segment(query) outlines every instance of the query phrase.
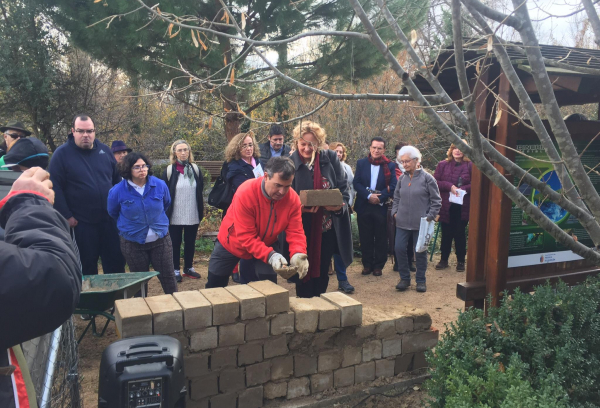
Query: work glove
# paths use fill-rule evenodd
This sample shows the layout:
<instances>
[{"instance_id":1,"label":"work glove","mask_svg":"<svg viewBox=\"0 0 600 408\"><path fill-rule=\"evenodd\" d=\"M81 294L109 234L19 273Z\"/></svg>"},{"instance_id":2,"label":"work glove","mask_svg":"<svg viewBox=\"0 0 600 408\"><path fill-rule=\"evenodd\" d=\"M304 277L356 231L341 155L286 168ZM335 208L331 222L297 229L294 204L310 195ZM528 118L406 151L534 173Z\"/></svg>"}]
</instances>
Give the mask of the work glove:
<instances>
[{"instance_id":1,"label":"work glove","mask_svg":"<svg viewBox=\"0 0 600 408\"><path fill-rule=\"evenodd\" d=\"M272 254L273 255L269 258L268 262L273 268L274 270L278 270L283 268L283 267L288 265L288 263L284 256L276 252Z\"/></svg>"},{"instance_id":2,"label":"work glove","mask_svg":"<svg viewBox=\"0 0 600 408\"><path fill-rule=\"evenodd\" d=\"M291 266L297 268L298 274L300 279L303 279L306 275L308 271L309 267L309 263L306 254L301 253L297 253L292 256L291 261Z\"/></svg>"}]
</instances>

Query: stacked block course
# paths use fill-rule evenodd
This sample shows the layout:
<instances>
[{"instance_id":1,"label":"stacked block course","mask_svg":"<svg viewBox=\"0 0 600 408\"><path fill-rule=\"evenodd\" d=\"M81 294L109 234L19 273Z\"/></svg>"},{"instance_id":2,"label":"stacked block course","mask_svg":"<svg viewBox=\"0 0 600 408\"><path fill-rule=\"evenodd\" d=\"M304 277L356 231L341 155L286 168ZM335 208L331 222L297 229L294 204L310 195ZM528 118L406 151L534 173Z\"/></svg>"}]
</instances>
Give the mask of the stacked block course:
<instances>
[{"instance_id":1,"label":"stacked block course","mask_svg":"<svg viewBox=\"0 0 600 408\"><path fill-rule=\"evenodd\" d=\"M424 350L437 345L438 331L432 328L430 316L420 309L387 307L381 308L365 307L355 299L338 292L325 293L320 298L304 299L289 296L289 291L269 281L261 281L244 285L184 292L141 299L137 298L117 301L115 315L118 332L122 338L150 334L168 334L180 340L185 349L184 367L188 381L188 408L257 408L263 406L263 401L280 398L291 399L319 393L329 389L346 387L425 367Z\"/></svg>"}]
</instances>

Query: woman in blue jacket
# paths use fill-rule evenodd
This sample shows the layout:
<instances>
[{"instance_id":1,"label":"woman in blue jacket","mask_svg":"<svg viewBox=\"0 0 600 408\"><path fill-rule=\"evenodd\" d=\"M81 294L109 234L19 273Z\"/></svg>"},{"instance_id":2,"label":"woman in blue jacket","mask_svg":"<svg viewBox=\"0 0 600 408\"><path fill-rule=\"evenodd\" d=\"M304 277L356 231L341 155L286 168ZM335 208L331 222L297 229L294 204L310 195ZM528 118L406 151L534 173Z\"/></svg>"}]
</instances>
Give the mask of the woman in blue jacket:
<instances>
[{"instance_id":1,"label":"woman in blue jacket","mask_svg":"<svg viewBox=\"0 0 600 408\"><path fill-rule=\"evenodd\" d=\"M169 222L166 212L171 203L169 191L164 181L152 176L151 163L143 154L135 152L127 155L118 166L123 180L114 186L109 192L107 205L110 216L116 220L119 232L121 249L131 272L137 272L148 271L151 262L154 269L159 272L158 278L165 293L170 294L177 292L177 285L173 267L173 256L171 239L168 232Z\"/></svg>"}]
</instances>

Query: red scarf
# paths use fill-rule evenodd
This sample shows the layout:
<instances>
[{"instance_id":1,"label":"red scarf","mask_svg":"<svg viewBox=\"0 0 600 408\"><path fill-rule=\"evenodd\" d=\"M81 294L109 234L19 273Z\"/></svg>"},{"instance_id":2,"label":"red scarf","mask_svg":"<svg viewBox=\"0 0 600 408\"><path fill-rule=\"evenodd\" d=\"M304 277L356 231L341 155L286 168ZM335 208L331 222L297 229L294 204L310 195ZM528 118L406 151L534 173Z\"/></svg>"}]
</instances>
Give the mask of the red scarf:
<instances>
[{"instance_id":1,"label":"red scarf","mask_svg":"<svg viewBox=\"0 0 600 408\"><path fill-rule=\"evenodd\" d=\"M181 163L176 162L176 169L179 173L184 174L184 165L180 164Z\"/></svg>"},{"instance_id":2,"label":"red scarf","mask_svg":"<svg viewBox=\"0 0 600 408\"><path fill-rule=\"evenodd\" d=\"M372 157L370 153L369 152L368 158L369 162L373 165L379 165L383 168L385 180L385 184L388 189L390 187L389 186L391 175L388 164L390 163L390 160L384 155L376 159Z\"/></svg>"},{"instance_id":3,"label":"red scarf","mask_svg":"<svg viewBox=\"0 0 600 408\"><path fill-rule=\"evenodd\" d=\"M311 279L315 279L320 277L320 267L321 253L323 213L323 208L319 206L319 210L315 213L311 215L311 226L310 237L308 237L308 252L309 270L302 282L307 282ZM322 178L319 158L320 154L316 152L315 157L313 171L313 189L318 190L323 189Z\"/></svg>"}]
</instances>

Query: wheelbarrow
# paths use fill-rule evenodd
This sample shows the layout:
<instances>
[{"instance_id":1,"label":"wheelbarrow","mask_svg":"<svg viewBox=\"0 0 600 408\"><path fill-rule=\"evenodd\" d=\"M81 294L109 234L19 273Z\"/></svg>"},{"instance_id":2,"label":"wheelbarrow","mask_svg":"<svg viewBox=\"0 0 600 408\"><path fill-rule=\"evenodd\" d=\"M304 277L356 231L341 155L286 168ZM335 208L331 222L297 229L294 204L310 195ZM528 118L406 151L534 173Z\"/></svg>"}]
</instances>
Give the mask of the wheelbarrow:
<instances>
[{"instance_id":1,"label":"wheelbarrow","mask_svg":"<svg viewBox=\"0 0 600 408\"><path fill-rule=\"evenodd\" d=\"M111 274L88 275L83 277L82 290L78 304L73 314L90 315L90 321L78 339L79 344L91 326L93 336L98 337L103 336L110 322L115 320L114 315L114 304L116 300L132 297L141 292L142 299L146 297L146 285L149 280L160 273L152 270L152 272L138 272ZM98 316L104 316L107 320L100 332L98 332L95 319Z\"/></svg>"}]
</instances>

